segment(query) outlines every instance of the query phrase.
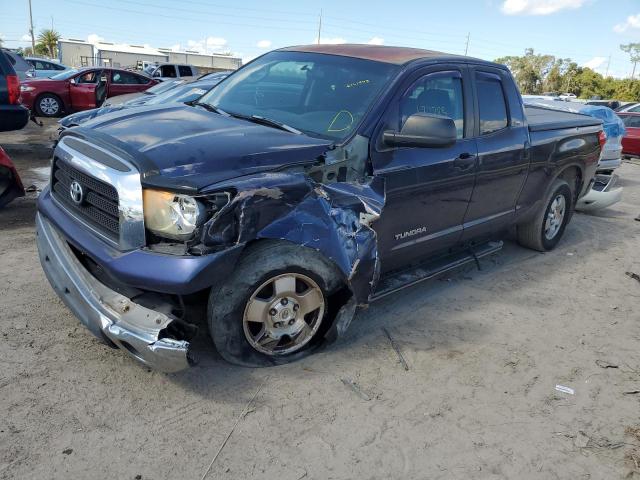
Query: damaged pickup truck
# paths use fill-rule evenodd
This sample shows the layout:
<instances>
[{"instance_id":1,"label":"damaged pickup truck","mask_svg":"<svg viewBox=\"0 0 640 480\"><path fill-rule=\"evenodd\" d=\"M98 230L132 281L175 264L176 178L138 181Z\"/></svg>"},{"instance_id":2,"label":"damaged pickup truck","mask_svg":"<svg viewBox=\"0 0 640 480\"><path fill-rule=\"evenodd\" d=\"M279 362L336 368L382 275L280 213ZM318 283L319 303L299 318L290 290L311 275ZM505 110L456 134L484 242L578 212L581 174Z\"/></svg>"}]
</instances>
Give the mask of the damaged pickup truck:
<instances>
[{"instance_id":1,"label":"damaged pickup truck","mask_svg":"<svg viewBox=\"0 0 640 480\"><path fill-rule=\"evenodd\" d=\"M500 234L515 226L520 244L541 251L554 249L569 222L576 200L590 189L604 140L601 123L593 117L525 108L507 67L479 60L417 49L360 45L315 45L287 48L267 53L236 71L196 102L131 109L103 116L64 132L54 153L50 186L40 194L37 219L38 248L43 269L60 298L95 335L153 368L177 372L194 362L189 346L199 323L193 311L204 316L216 349L227 361L246 366L274 365L296 359L344 333L357 309L408 286L501 249Z\"/></svg>"}]
</instances>

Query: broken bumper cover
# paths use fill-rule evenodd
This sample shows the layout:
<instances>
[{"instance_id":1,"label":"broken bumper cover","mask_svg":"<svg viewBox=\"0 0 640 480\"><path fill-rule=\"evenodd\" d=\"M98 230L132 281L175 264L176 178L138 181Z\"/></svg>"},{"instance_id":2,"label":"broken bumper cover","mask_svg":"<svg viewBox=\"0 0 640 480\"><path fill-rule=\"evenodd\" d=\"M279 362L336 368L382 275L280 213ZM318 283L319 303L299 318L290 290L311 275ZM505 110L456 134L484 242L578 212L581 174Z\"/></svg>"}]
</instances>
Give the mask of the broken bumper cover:
<instances>
[{"instance_id":1,"label":"broken bumper cover","mask_svg":"<svg viewBox=\"0 0 640 480\"><path fill-rule=\"evenodd\" d=\"M589 192L578 200L575 208L579 211L586 212L590 212L606 208L613 205L621 200L622 196L623 188L621 187L614 188L617 182L617 175L596 175L593 185Z\"/></svg>"},{"instance_id":2,"label":"broken bumper cover","mask_svg":"<svg viewBox=\"0 0 640 480\"><path fill-rule=\"evenodd\" d=\"M155 369L166 372L175 372L189 367L193 362L189 354L189 341L161 337L164 331L175 319L164 314L147 308L133 302L128 298L107 287L94 278L78 260L63 237L43 215L39 213L36 218L37 242L41 264L48 279L55 291L67 306L93 334L108 344L122 349L144 364Z\"/></svg>"}]
</instances>

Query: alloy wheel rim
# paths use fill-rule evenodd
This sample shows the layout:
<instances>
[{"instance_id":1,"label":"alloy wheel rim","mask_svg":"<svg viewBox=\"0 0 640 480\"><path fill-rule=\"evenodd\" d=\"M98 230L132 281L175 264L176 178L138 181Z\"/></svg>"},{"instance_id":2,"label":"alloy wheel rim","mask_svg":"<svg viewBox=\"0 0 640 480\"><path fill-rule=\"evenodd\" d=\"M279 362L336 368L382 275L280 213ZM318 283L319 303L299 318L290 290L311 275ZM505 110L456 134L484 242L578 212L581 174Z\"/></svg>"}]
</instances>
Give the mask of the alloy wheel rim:
<instances>
[{"instance_id":1,"label":"alloy wheel rim","mask_svg":"<svg viewBox=\"0 0 640 480\"><path fill-rule=\"evenodd\" d=\"M41 100L39 104L40 108L42 112L48 115L52 115L58 112L59 106L57 101L50 97L48 97Z\"/></svg>"},{"instance_id":2,"label":"alloy wheel rim","mask_svg":"<svg viewBox=\"0 0 640 480\"><path fill-rule=\"evenodd\" d=\"M245 307L243 318L243 328L246 339L255 350L270 356L286 355L299 350L309 343L318 330L324 316L325 306L324 296L321 289L314 280L305 275L294 273L286 273L268 279L254 291Z\"/></svg>"},{"instance_id":3,"label":"alloy wheel rim","mask_svg":"<svg viewBox=\"0 0 640 480\"><path fill-rule=\"evenodd\" d=\"M564 195L558 194L554 199L548 211L545 223L545 229L544 233L547 240L552 240L558 233L563 223L566 210L566 201Z\"/></svg>"}]
</instances>

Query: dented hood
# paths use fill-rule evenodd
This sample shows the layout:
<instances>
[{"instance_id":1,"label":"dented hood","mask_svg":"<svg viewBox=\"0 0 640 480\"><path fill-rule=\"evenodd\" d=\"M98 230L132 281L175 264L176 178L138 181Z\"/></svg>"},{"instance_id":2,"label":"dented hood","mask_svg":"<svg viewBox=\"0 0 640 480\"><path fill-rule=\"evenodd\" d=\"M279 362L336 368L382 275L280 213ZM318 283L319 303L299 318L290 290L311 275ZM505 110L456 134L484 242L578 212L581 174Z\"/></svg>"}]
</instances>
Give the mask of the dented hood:
<instances>
[{"instance_id":1,"label":"dented hood","mask_svg":"<svg viewBox=\"0 0 640 480\"><path fill-rule=\"evenodd\" d=\"M271 170L290 165L317 161L333 143L329 141L291 133L214 113L201 108L177 104L164 106L129 109L104 115L71 130L71 132L124 155L139 168L145 185L189 189L200 189L218 182L253 173Z\"/></svg>"}]
</instances>

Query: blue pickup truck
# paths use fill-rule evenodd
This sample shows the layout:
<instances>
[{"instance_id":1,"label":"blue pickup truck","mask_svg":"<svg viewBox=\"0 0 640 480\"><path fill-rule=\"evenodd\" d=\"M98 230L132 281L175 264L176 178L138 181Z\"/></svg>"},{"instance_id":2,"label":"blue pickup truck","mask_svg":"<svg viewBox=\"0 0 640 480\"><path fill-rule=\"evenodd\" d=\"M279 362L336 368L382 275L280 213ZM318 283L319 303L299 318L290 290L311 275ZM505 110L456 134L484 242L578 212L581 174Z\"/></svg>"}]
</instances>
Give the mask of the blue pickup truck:
<instances>
[{"instance_id":1,"label":"blue pickup truck","mask_svg":"<svg viewBox=\"0 0 640 480\"><path fill-rule=\"evenodd\" d=\"M540 251L554 249L570 220L576 200L589 191L605 138L599 119L541 108L525 108L511 74L504 66L480 60L419 49L361 45L314 45L286 48L267 53L237 70L196 102L129 109L105 115L64 132L54 152L50 185L40 194L37 218L38 249L42 265L53 288L86 327L109 345L123 349L144 364L165 371L177 371L194 363L190 345L198 330L208 330L216 349L227 361L246 366L269 366L299 358L343 334L358 308L442 272L500 250L502 233L515 227L520 245Z\"/></svg>"}]
</instances>

